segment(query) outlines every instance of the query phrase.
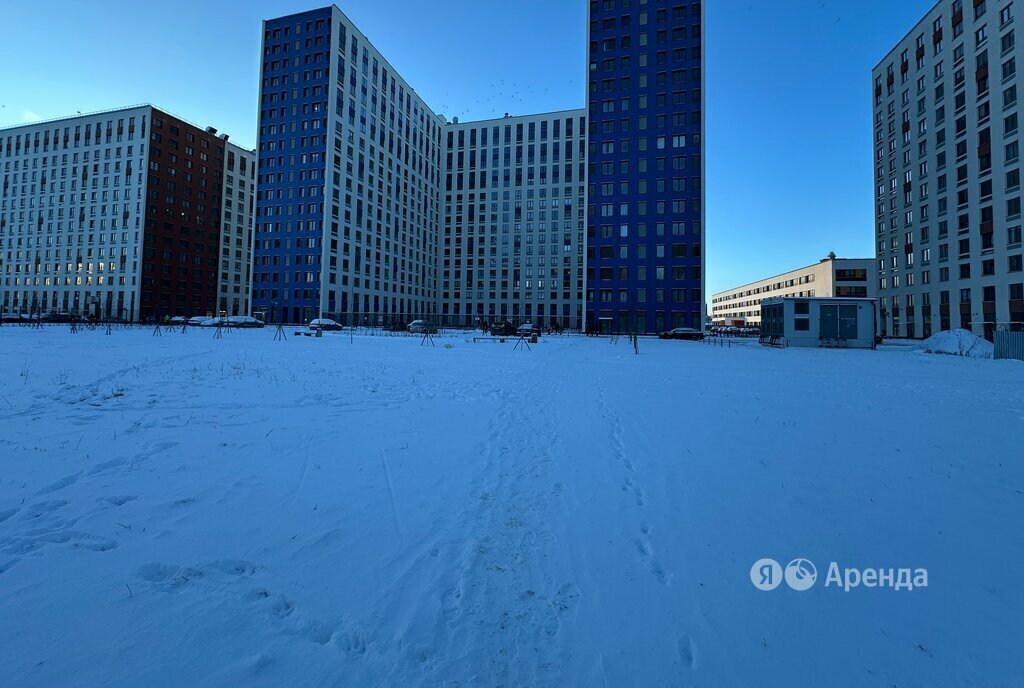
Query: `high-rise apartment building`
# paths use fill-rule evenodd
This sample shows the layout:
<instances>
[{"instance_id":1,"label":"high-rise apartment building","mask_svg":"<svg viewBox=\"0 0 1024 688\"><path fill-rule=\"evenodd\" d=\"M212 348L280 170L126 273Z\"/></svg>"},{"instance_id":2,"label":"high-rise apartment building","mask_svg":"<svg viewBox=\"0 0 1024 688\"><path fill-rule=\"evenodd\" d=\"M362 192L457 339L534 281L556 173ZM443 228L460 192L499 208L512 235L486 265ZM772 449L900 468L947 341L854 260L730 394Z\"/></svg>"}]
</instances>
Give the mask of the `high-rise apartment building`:
<instances>
[{"instance_id":1,"label":"high-rise apartment building","mask_svg":"<svg viewBox=\"0 0 1024 688\"><path fill-rule=\"evenodd\" d=\"M336 6L264 21L263 32L257 181L258 191L253 276L253 309L275 322L302 323L321 315L349 322L380 322L438 315L438 250L441 234L442 118L437 116Z\"/></svg>"},{"instance_id":2,"label":"high-rise apartment building","mask_svg":"<svg viewBox=\"0 0 1024 688\"><path fill-rule=\"evenodd\" d=\"M226 141L226 150L221 221L221 236L217 310L231 315L248 315L250 311L250 298L249 289L252 260L253 216L254 212L256 153Z\"/></svg>"},{"instance_id":3,"label":"high-rise apartment building","mask_svg":"<svg viewBox=\"0 0 1024 688\"><path fill-rule=\"evenodd\" d=\"M682 326L703 329L704 235L703 39L701 3L666 0L590 0L588 65L589 189L587 269L587 324L598 331L651 333Z\"/></svg>"},{"instance_id":4,"label":"high-rise apartment building","mask_svg":"<svg viewBox=\"0 0 1024 688\"><path fill-rule=\"evenodd\" d=\"M0 135L0 303L4 311L85 315L129 320L170 315L212 314L217 311L219 286L226 282L229 294L248 292L246 271L220 273L223 228L227 145L235 150L236 159L253 155L232 146L212 128L202 129L149 105L145 105L2 129ZM248 215L232 218L232 241L239 237L248 246Z\"/></svg>"},{"instance_id":5,"label":"high-rise apartment building","mask_svg":"<svg viewBox=\"0 0 1024 688\"><path fill-rule=\"evenodd\" d=\"M1017 66L1021 53L1015 38L1015 15L1020 3L1006 0L941 0L873 70L873 118L876 219L875 236L879 274L880 320L883 333L893 336L926 337L937 331L961 327L991 338L997 327L1024 324L1024 267L1022 260L1019 111L1018 103L1022 85Z\"/></svg>"},{"instance_id":6,"label":"high-rise apartment building","mask_svg":"<svg viewBox=\"0 0 1024 688\"><path fill-rule=\"evenodd\" d=\"M668 3L663 0L601 0L590 3L590 93L588 109L450 124L427 105L335 5L264 22L260 105L255 246L252 282L254 310L272 321L300 323L322 315L347 323L389 323L426 318L465 326L503 319L608 331L653 332L677 325L703 327L703 155L701 2Z\"/></svg>"},{"instance_id":7,"label":"high-rise apartment building","mask_svg":"<svg viewBox=\"0 0 1024 688\"><path fill-rule=\"evenodd\" d=\"M442 320L448 324L467 326L510 320L579 329L583 322L586 143L585 111L579 109L561 112L467 123L455 122L445 127L445 214L441 272Z\"/></svg>"}]
</instances>

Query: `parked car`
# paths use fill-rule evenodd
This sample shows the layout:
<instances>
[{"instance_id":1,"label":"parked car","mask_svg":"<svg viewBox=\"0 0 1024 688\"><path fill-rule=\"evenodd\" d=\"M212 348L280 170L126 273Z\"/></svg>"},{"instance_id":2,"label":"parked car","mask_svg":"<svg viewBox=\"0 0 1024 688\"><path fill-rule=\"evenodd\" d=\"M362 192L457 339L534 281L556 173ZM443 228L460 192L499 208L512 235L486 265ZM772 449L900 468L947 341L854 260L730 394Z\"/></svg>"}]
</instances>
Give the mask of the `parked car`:
<instances>
[{"instance_id":1,"label":"parked car","mask_svg":"<svg viewBox=\"0 0 1024 688\"><path fill-rule=\"evenodd\" d=\"M189 319L184 316L175 316L170 319L170 325L185 325L189 323Z\"/></svg>"},{"instance_id":2,"label":"parked car","mask_svg":"<svg viewBox=\"0 0 1024 688\"><path fill-rule=\"evenodd\" d=\"M80 316L64 312L59 313L55 312L47 313L42 315L43 322L56 323L63 323L80 322L81 318Z\"/></svg>"},{"instance_id":3,"label":"parked car","mask_svg":"<svg viewBox=\"0 0 1024 688\"><path fill-rule=\"evenodd\" d=\"M539 334L539 330L531 323L524 323L517 328L516 333L518 336L527 337L531 337Z\"/></svg>"},{"instance_id":4,"label":"parked car","mask_svg":"<svg viewBox=\"0 0 1024 688\"><path fill-rule=\"evenodd\" d=\"M676 328L667 332L663 332L658 335L660 339L699 341L704 340L704 335L699 331L692 328L681 327L683 328Z\"/></svg>"},{"instance_id":5,"label":"parked car","mask_svg":"<svg viewBox=\"0 0 1024 688\"><path fill-rule=\"evenodd\" d=\"M318 330L323 331L339 331L343 329L343 326L339 323L333 320L324 318L313 319L309 324L309 329L316 331Z\"/></svg>"},{"instance_id":6,"label":"parked car","mask_svg":"<svg viewBox=\"0 0 1024 688\"><path fill-rule=\"evenodd\" d=\"M413 320L407 327L408 332L415 334L433 334L437 332L437 326L430 323L424 320Z\"/></svg>"},{"instance_id":7,"label":"parked car","mask_svg":"<svg viewBox=\"0 0 1024 688\"><path fill-rule=\"evenodd\" d=\"M43 320L42 314L36 313L32 314L28 313L17 314L19 313L6 312L1 315L0 318L4 323L22 323L39 322Z\"/></svg>"},{"instance_id":8,"label":"parked car","mask_svg":"<svg viewBox=\"0 0 1024 688\"><path fill-rule=\"evenodd\" d=\"M489 330L490 334L497 337L514 335L516 331L516 327L511 322L505 321L498 321L490 324Z\"/></svg>"},{"instance_id":9,"label":"parked car","mask_svg":"<svg viewBox=\"0 0 1024 688\"><path fill-rule=\"evenodd\" d=\"M220 327L227 326L227 317L208 317L201 320L198 326L205 327Z\"/></svg>"},{"instance_id":10,"label":"parked car","mask_svg":"<svg viewBox=\"0 0 1024 688\"><path fill-rule=\"evenodd\" d=\"M230 316L226 318L226 326L234 328L262 328L265 326L263 321L257 318L250 316Z\"/></svg>"},{"instance_id":11,"label":"parked car","mask_svg":"<svg viewBox=\"0 0 1024 688\"><path fill-rule=\"evenodd\" d=\"M204 315L200 316L194 316L188 319L187 323L191 326L202 326L211 317Z\"/></svg>"}]
</instances>

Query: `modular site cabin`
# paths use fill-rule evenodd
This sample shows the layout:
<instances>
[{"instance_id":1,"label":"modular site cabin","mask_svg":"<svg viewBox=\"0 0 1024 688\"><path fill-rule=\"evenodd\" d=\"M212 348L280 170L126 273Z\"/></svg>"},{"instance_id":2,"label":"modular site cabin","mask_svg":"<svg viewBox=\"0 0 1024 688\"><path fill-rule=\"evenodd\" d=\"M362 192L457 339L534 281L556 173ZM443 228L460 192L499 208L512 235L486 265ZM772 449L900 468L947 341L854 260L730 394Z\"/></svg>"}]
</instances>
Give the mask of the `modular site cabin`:
<instances>
[{"instance_id":1,"label":"modular site cabin","mask_svg":"<svg viewBox=\"0 0 1024 688\"><path fill-rule=\"evenodd\" d=\"M763 301L761 305L761 343L776 346L818 347L833 348L874 348L876 341L876 300L864 298L774 298Z\"/></svg>"}]
</instances>

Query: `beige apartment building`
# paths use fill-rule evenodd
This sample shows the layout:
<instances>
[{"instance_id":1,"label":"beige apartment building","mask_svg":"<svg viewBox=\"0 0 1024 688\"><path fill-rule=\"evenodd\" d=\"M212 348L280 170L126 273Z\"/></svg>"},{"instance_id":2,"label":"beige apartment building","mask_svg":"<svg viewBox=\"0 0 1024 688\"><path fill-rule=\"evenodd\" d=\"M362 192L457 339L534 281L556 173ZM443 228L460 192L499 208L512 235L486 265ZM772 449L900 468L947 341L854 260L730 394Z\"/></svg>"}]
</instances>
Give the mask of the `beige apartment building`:
<instances>
[{"instance_id":1,"label":"beige apartment building","mask_svg":"<svg viewBox=\"0 0 1024 688\"><path fill-rule=\"evenodd\" d=\"M711 305L711 318L714 325L761 326L761 302L769 298L790 297L847 297L872 298L876 296L877 270L875 261L869 258L845 259L830 255L815 264L714 294Z\"/></svg>"}]
</instances>

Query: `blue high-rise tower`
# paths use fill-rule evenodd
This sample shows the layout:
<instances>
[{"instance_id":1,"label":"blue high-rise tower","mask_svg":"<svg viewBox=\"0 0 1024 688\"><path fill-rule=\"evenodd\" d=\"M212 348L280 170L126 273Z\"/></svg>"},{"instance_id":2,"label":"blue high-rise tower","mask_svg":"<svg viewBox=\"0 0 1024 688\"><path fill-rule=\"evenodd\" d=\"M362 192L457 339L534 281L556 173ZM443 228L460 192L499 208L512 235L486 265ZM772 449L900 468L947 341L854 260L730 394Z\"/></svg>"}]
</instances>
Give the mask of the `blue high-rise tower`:
<instances>
[{"instance_id":1,"label":"blue high-rise tower","mask_svg":"<svg viewBox=\"0 0 1024 688\"><path fill-rule=\"evenodd\" d=\"M588 85L589 179L587 258L587 326L603 332L655 333L675 327L702 328L704 317L704 179L702 3L665 0L591 0L589 11Z\"/></svg>"},{"instance_id":2,"label":"blue high-rise tower","mask_svg":"<svg viewBox=\"0 0 1024 688\"><path fill-rule=\"evenodd\" d=\"M438 295L437 258L441 217L441 156L443 120L434 113L336 6L264 21L260 103L256 219L252 278L253 310L272 322L303 323L317 317L331 317L348 324L386 324L436 316Z\"/></svg>"}]
</instances>

